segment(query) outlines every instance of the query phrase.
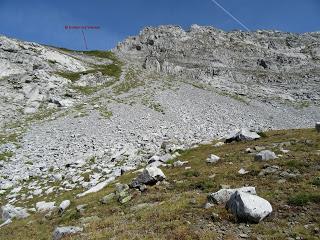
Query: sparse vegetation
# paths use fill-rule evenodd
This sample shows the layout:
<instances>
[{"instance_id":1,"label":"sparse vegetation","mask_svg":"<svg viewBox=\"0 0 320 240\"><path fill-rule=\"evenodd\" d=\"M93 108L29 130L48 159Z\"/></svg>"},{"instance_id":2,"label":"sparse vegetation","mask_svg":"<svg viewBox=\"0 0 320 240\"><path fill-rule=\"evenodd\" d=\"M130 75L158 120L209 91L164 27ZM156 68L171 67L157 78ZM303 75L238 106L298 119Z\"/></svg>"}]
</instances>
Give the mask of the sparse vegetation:
<instances>
[{"instance_id":1,"label":"sparse vegetation","mask_svg":"<svg viewBox=\"0 0 320 240\"><path fill-rule=\"evenodd\" d=\"M45 239L52 234L54 227L59 225L70 226L79 226L84 219L88 217L96 216L97 218L87 224L83 234L68 237L68 239L108 239L116 237L120 239L217 239L222 225L224 226L224 239L239 239L239 225L235 222L233 217L223 206L215 205L213 209L207 209L203 207L209 192L217 191L222 184L233 187L250 186L256 186L258 195L270 201L274 209L274 215L268 219L256 225L245 225L249 232L249 237L265 239L286 239L291 236L314 240L318 238L314 233L314 229L320 221L319 212L320 195L318 191L318 183L319 172L316 167L319 163L318 156L312 153L320 148L320 136L313 129L301 130L272 131L267 133L267 137L253 142L241 142L226 144L218 148L208 145L201 145L197 148L178 152L182 155L178 158L189 162L190 171L183 167L161 167L167 177L167 182L162 184L151 187L141 194L133 191L133 200L123 205L114 200L105 206L98 202L102 197L114 191L115 187L114 182L99 192L91 194L81 198L75 198L76 194L85 190L79 189L57 195L48 195L46 201L54 200L58 203L66 199L72 199L72 207L68 210L62 216L55 212L49 217L44 217L44 214L37 213L24 220L15 220L9 225L2 228L0 232L0 239L19 239ZM245 153L244 149L256 146L265 146L275 151L274 143L286 142L296 138L296 144L287 146L291 153L270 161L267 164L281 166L282 170L287 170L291 167L306 168L302 173L303 177L298 181L286 181L278 184L279 172L260 177L258 173L264 168L264 164L254 160L252 155ZM138 173L129 172L119 177L118 182L129 183ZM210 165L205 161L210 154L216 154L222 158L218 163ZM81 215L76 211L75 206L87 203L86 211ZM42 200L38 198L25 202L23 206L34 207L34 202ZM236 174L241 167L252 172L245 175ZM302 152L302 147L306 146L305 138L314 143ZM90 181L90 171L82 174L86 181ZM143 209L133 210L138 204L148 204ZM212 222L212 211L220 217ZM294 219L295 224L287 224ZM305 225L314 226L307 229ZM308 164L300 165L301 161ZM307 212L309 214L298 214ZM293 160L298 162L289 162Z\"/></svg>"},{"instance_id":2,"label":"sparse vegetation","mask_svg":"<svg viewBox=\"0 0 320 240\"><path fill-rule=\"evenodd\" d=\"M14 155L11 151L6 151L2 153L0 153L0 161L6 161Z\"/></svg>"},{"instance_id":3,"label":"sparse vegetation","mask_svg":"<svg viewBox=\"0 0 320 240\"><path fill-rule=\"evenodd\" d=\"M316 186L320 187L320 177L317 177L313 179L312 184Z\"/></svg>"},{"instance_id":4,"label":"sparse vegetation","mask_svg":"<svg viewBox=\"0 0 320 240\"><path fill-rule=\"evenodd\" d=\"M129 92L130 90L144 85L144 82L139 79L138 80L138 75L137 71L131 68L131 69L128 70L125 76L125 80L117 85L113 88L114 93L119 94Z\"/></svg>"},{"instance_id":5,"label":"sparse vegetation","mask_svg":"<svg viewBox=\"0 0 320 240\"><path fill-rule=\"evenodd\" d=\"M113 113L104 107L101 107L97 110L99 110L101 116L102 116L108 119L111 117L112 117Z\"/></svg>"},{"instance_id":6,"label":"sparse vegetation","mask_svg":"<svg viewBox=\"0 0 320 240\"><path fill-rule=\"evenodd\" d=\"M288 201L289 204L299 206L304 206L310 203L320 203L320 195L318 192L317 194L313 193L298 193L300 194L296 194L290 197Z\"/></svg>"},{"instance_id":7,"label":"sparse vegetation","mask_svg":"<svg viewBox=\"0 0 320 240\"><path fill-rule=\"evenodd\" d=\"M19 135L17 133L13 133L9 134L0 133L0 145L8 143L17 143L19 140Z\"/></svg>"}]
</instances>

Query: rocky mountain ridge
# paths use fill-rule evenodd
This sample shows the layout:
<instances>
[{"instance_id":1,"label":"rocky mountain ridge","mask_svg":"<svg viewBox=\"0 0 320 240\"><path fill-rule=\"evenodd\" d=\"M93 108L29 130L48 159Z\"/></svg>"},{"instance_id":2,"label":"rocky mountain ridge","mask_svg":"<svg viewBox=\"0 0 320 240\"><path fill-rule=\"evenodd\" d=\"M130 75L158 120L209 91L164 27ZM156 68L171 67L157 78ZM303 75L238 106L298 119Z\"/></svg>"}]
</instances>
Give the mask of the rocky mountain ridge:
<instances>
[{"instance_id":1,"label":"rocky mountain ridge","mask_svg":"<svg viewBox=\"0 0 320 240\"><path fill-rule=\"evenodd\" d=\"M129 55L135 60L143 61L146 69L175 75L196 80L198 84L207 84L219 90L269 102L277 98L284 101L306 101L319 104L319 76L320 46L320 33L295 34L272 31L240 32L242 31L226 32L210 27L202 27L194 24L187 32L178 26L161 26L157 28L146 28L141 31L140 35L129 38L117 46L117 50L125 56Z\"/></svg>"}]
</instances>

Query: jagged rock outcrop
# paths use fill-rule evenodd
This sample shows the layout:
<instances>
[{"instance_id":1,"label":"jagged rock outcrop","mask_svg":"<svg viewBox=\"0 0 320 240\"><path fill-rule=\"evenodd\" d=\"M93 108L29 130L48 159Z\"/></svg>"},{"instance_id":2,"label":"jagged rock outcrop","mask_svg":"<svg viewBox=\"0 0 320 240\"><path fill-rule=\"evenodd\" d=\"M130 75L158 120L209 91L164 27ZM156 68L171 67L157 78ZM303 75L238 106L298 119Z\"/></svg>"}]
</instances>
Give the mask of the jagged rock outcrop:
<instances>
[{"instance_id":1,"label":"jagged rock outcrop","mask_svg":"<svg viewBox=\"0 0 320 240\"><path fill-rule=\"evenodd\" d=\"M276 97L283 101L306 101L319 103L319 77L320 69L319 65L320 33L297 34L272 31L240 32L242 31L225 32L211 27L203 27L194 24L187 32L178 26L171 26L149 27L142 30L138 36L129 38L117 46L117 51L121 54L126 54L137 61L141 60L145 68L172 74L191 79L198 83L205 83L219 90L237 94L251 98L258 98L269 101Z\"/></svg>"}]
</instances>

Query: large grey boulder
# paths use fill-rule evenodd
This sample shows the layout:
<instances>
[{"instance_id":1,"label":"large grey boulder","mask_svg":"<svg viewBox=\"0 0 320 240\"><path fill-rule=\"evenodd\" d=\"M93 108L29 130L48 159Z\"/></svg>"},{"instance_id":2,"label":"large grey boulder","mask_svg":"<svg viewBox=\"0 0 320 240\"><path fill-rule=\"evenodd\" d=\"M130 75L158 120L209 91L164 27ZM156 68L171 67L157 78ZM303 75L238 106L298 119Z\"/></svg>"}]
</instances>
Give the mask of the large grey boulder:
<instances>
[{"instance_id":1,"label":"large grey boulder","mask_svg":"<svg viewBox=\"0 0 320 240\"><path fill-rule=\"evenodd\" d=\"M254 195L244 192L240 191L236 191L230 198L226 205L226 209L232 213L236 217L237 221L244 222L258 223L264 219L272 213L272 207L270 203L266 200L258 196Z\"/></svg>"},{"instance_id":2,"label":"large grey boulder","mask_svg":"<svg viewBox=\"0 0 320 240\"><path fill-rule=\"evenodd\" d=\"M162 170L156 167L148 167L150 168L146 168L137 178L132 181L131 186L133 188L137 188L143 185L153 185L160 181L163 181L166 177L162 171Z\"/></svg>"},{"instance_id":3,"label":"large grey boulder","mask_svg":"<svg viewBox=\"0 0 320 240\"><path fill-rule=\"evenodd\" d=\"M7 221L7 220L15 218L20 219L26 218L30 215L27 211L26 209L19 207L14 207L13 205L9 204L6 205L1 207L0 214L1 212L1 217L3 221Z\"/></svg>"},{"instance_id":4,"label":"large grey boulder","mask_svg":"<svg viewBox=\"0 0 320 240\"><path fill-rule=\"evenodd\" d=\"M320 122L317 122L315 126L316 131L319 133L320 133Z\"/></svg>"},{"instance_id":5,"label":"large grey boulder","mask_svg":"<svg viewBox=\"0 0 320 240\"><path fill-rule=\"evenodd\" d=\"M260 161L264 161L273 160L277 158L276 154L273 152L269 150L265 150L263 151L262 151L255 155L255 160Z\"/></svg>"},{"instance_id":6,"label":"large grey boulder","mask_svg":"<svg viewBox=\"0 0 320 240\"><path fill-rule=\"evenodd\" d=\"M207 198L208 198L208 202L216 204L223 204L227 203L232 195L237 191L243 192L251 194L256 195L256 191L255 187L241 187L243 188L231 189L227 189L225 188L218 191L214 193L210 193Z\"/></svg>"},{"instance_id":7,"label":"large grey boulder","mask_svg":"<svg viewBox=\"0 0 320 240\"><path fill-rule=\"evenodd\" d=\"M68 235L70 235L78 233L83 231L83 228L72 226L67 226L65 227L58 227L54 230L53 235L53 240L59 240L64 237Z\"/></svg>"},{"instance_id":8,"label":"large grey boulder","mask_svg":"<svg viewBox=\"0 0 320 240\"><path fill-rule=\"evenodd\" d=\"M226 137L226 143L229 143L235 141L250 141L255 140L260 138L260 137L256 132L252 132L247 129L241 129L239 132L238 130L230 134Z\"/></svg>"}]
</instances>

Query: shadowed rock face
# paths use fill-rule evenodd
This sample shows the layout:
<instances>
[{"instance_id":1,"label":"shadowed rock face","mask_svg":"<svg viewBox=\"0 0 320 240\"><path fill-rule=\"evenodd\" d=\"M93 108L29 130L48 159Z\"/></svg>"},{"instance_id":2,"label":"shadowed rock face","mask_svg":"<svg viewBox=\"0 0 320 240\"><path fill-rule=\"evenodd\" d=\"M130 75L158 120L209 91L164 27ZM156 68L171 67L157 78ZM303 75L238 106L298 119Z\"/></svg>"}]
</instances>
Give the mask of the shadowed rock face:
<instances>
[{"instance_id":1,"label":"shadowed rock face","mask_svg":"<svg viewBox=\"0 0 320 240\"><path fill-rule=\"evenodd\" d=\"M220 90L266 101L271 101L275 99L286 101L306 101L319 103L320 73L320 33L307 33L302 35L272 31L243 32L239 31L226 32L210 27L201 27L194 24L187 32L177 26L162 26L154 28L146 28L141 31L139 36L129 38L117 46L117 50L121 56L139 61L145 68L181 76L198 83L204 83Z\"/></svg>"}]
</instances>

